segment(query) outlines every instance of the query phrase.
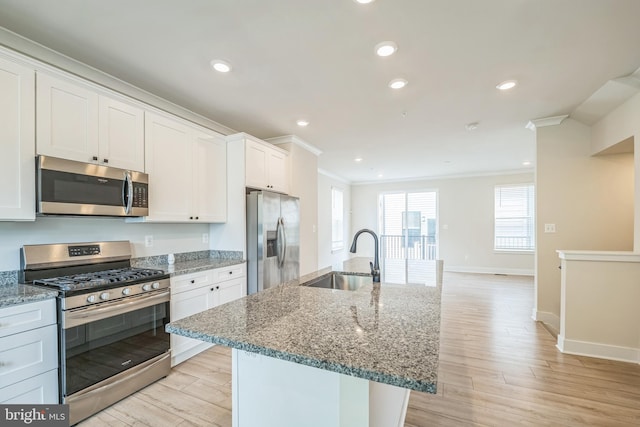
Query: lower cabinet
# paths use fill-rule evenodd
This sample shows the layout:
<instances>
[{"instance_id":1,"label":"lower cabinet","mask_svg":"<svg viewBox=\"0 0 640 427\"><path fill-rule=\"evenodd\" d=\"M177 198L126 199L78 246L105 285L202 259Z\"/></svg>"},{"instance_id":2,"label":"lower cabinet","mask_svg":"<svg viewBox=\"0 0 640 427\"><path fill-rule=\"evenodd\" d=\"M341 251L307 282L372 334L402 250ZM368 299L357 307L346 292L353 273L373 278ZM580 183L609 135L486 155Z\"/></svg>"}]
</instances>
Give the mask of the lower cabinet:
<instances>
[{"instance_id":1,"label":"lower cabinet","mask_svg":"<svg viewBox=\"0 0 640 427\"><path fill-rule=\"evenodd\" d=\"M0 404L58 404L58 347L55 299L12 306L0 310Z\"/></svg>"},{"instance_id":2,"label":"lower cabinet","mask_svg":"<svg viewBox=\"0 0 640 427\"><path fill-rule=\"evenodd\" d=\"M246 264L242 263L237 265L174 277L171 280L171 321L178 320L243 297L246 293ZM212 345L202 341L172 334L171 338L172 360L172 367L210 347Z\"/></svg>"}]
</instances>

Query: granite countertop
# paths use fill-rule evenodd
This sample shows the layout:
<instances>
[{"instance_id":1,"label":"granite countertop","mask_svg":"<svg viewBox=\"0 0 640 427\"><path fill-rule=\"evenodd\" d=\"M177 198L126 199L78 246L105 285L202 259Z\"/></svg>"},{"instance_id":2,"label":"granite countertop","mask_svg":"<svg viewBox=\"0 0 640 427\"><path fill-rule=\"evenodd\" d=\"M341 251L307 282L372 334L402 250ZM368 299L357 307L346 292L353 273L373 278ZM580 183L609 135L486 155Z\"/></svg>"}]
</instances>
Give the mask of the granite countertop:
<instances>
[{"instance_id":1,"label":"granite countertop","mask_svg":"<svg viewBox=\"0 0 640 427\"><path fill-rule=\"evenodd\" d=\"M161 269L169 273L171 277L198 272L240 264L246 261L242 259L228 259L206 258L207 259L202 259L182 261L177 261L173 264L163 263L155 264L143 263L139 263L135 266L140 267L154 268Z\"/></svg>"},{"instance_id":2,"label":"granite countertop","mask_svg":"<svg viewBox=\"0 0 640 427\"><path fill-rule=\"evenodd\" d=\"M242 252L236 251L211 250L176 254L174 264L168 264L166 255L137 258L131 260L132 266L142 268L150 268L161 269L170 273L171 277L191 273L240 264L246 262L242 257ZM57 291L27 284L18 284L18 271L1 271L0 276L0 308L24 303L33 302L57 297Z\"/></svg>"},{"instance_id":3,"label":"granite countertop","mask_svg":"<svg viewBox=\"0 0 640 427\"><path fill-rule=\"evenodd\" d=\"M0 285L0 308L8 307L14 305L35 302L43 300L55 298L57 295L57 291L25 284L11 283L13 284L8 284Z\"/></svg>"},{"instance_id":4,"label":"granite countertop","mask_svg":"<svg viewBox=\"0 0 640 427\"><path fill-rule=\"evenodd\" d=\"M171 277L193 273L240 264L246 262L242 257L242 252L234 251L201 251L197 252L176 254L174 264L169 264L167 255L138 258L132 260L132 266L142 268L150 268L161 269L169 273Z\"/></svg>"},{"instance_id":5,"label":"granite countertop","mask_svg":"<svg viewBox=\"0 0 640 427\"><path fill-rule=\"evenodd\" d=\"M325 269L302 278L171 323L165 328L168 332L344 374L424 392L435 393L439 353L441 288L414 285L368 284L355 291L345 291L306 287L300 284L329 273L332 269Z\"/></svg>"}]
</instances>

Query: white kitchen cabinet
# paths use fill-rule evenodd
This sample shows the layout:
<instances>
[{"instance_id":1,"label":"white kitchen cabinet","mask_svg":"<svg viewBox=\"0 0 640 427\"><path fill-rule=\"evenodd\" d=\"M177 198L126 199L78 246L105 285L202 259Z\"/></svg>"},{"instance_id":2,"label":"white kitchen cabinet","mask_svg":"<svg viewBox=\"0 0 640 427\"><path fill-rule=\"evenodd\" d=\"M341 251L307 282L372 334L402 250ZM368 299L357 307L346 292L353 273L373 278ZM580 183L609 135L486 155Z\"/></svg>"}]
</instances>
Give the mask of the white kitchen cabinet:
<instances>
[{"instance_id":1,"label":"white kitchen cabinet","mask_svg":"<svg viewBox=\"0 0 640 427\"><path fill-rule=\"evenodd\" d=\"M158 114L145 113L146 165L149 176L149 215L141 220L147 222L225 222L227 213L226 174L226 142L222 136L212 131Z\"/></svg>"},{"instance_id":2,"label":"white kitchen cabinet","mask_svg":"<svg viewBox=\"0 0 640 427\"><path fill-rule=\"evenodd\" d=\"M58 403L58 347L55 300L51 299L32 303L21 304L0 309L0 385L0 403Z\"/></svg>"},{"instance_id":3,"label":"white kitchen cabinet","mask_svg":"<svg viewBox=\"0 0 640 427\"><path fill-rule=\"evenodd\" d=\"M289 190L289 175L288 152L262 141L247 138L245 141L245 179L247 187L262 189L288 194Z\"/></svg>"},{"instance_id":4,"label":"white kitchen cabinet","mask_svg":"<svg viewBox=\"0 0 640 427\"><path fill-rule=\"evenodd\" d=\"M171 278L171 321L178 320L201 312L217 306L240 298L246 294L246 264L242 264L190 274ZM211 346L212 345L198 340L176 335L171 335L172 366L178 364Z\"/></svg>"},{"instance_id":5,"label":"white kitchen cabinet","mask_svg":"<svg viewBox=\"0 0 640 427\"><path fill-rule=\"evenodd\" d=\"M136 106L124 103L100 93L94 88L43 73L38 73L37 80L36 102L37 116L36 126L37 154L47 155L72 160L144 172L144 111Z\"/></svg>"},{"instance_id":6,"label":"white kitchen cabinet","mask_svg":"<svg viewBox=\"0 0 640 427\"><path fill-rule=\"evenodd\" d=\"M32 69L0 56L0 115L2 122L0 129L0 201L0 220L22 221L27 220L35 220L35 135L34 131L35 119L35 73Z\"/></svg>"}]
</instances>

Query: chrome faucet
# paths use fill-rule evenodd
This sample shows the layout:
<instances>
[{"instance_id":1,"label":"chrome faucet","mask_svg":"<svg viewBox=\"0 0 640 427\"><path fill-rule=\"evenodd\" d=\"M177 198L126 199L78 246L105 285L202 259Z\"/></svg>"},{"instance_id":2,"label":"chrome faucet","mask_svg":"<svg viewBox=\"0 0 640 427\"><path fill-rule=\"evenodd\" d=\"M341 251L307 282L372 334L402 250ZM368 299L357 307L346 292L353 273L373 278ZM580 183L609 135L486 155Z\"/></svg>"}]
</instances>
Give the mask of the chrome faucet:
<instances>
[{"instance_id":1,"label":"chrome faucet","mask_svg":"<svg viewBox=\"0 0 640 427\"><path fill-rule=\"evenodd\" d=\"M351 253L356 253L356 246L357 240L360 234L364 232L371 234L373 236L375 243L375 248L374 263L370 262L371 274L373 278L373 282L380 282L379 254L378 238L375 232L369 229L360 229L354 236L353 241L350 250Z\"/></svg>"}]
</instances>

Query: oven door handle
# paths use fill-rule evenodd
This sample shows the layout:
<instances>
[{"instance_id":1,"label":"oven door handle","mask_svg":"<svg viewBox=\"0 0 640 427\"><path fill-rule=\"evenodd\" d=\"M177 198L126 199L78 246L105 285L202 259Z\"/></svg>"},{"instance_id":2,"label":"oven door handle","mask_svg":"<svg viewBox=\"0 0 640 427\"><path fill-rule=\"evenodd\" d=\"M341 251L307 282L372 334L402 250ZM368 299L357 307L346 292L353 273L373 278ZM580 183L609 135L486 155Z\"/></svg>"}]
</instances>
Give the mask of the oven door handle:
<instances>
[{"instance_id":1,"label":"oven door handle","mask_svg":"<svg viewBox=\"0 0 640 427\"><path fill-rule=\"evenodd\" d=\"M67 329L92 322L147 307L170 301L170 291L165 291L154 295L147 294L137 297L132 297L118 302L114 302L105 306L93 306L72 310L65 311L62 317L62 328Z\"/></svg>"}]
</instances>

